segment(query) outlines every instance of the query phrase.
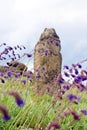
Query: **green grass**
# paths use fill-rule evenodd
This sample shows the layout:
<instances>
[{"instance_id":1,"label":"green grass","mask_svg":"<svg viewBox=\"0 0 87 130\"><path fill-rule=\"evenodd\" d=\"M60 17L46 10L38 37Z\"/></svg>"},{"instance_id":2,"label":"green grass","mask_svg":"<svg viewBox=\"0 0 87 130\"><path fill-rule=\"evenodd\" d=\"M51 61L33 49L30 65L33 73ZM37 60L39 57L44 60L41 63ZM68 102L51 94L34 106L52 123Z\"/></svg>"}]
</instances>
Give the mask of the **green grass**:
<instances>
[{"instance_id":1,"label":"green grass","mask_svg":"<svg viewBox=\"0 0 87 130\"><path fill-rule=\"evenodd\" d=\"M73 120L73 116L71 115L62 118L61 115L64 111L65 110L69 107L76 110L79 114L81 109L87 109L87 94L85 91L83 92L78 93L76 89L72 89L68 91L67 92L63 97L63 100L59 100L59 98L53 105L52 100L54 100L54 97L44 94L43 96L39 96L32 91L32 86L28 81L26 85L23 85L23 82L22 84L18 78L16 81L13 79L8 79L5 84L0 83L0 104L4 104L8 109L11 116L11 120L7 121L3 121L1 118L1 112L0 115L0 130L22 130L24 127L27 130L30 128L32 128L35 130L40 130L41 128L44 130L50 122L54 120L58 121L61 126L61 130L86 130L87 128L87 116L82 115L80 120L79 121ZM13 97L11 96L6 95L1 92L5 91L9 91L10 90L17 90L25 101L25 105L22 107L21 108L17 106ZM74 104L74 103L72 104L68 101L67 96L68 93L72 93L77 94L81 97L81 100L78 105ZM60 104L61 102L61 106Z\"/></svg>"}]
</instances>

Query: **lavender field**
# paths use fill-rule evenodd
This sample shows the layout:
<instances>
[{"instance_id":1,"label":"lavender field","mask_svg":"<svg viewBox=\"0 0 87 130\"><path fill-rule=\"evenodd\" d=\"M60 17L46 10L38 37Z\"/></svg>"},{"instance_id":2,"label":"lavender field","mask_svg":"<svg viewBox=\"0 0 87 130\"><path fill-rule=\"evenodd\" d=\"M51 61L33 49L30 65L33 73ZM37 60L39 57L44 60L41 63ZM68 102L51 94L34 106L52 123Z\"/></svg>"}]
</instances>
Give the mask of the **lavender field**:
<instances>
[{"instance_id":1,"label":"lavender field","mask_svg":"<svg viewBox=\"0 0 87 130\"><path fill-rule=\"evenodd\" d=\"M0 49L2 50L0 53L0 64L4 63L3 64L3 69L1 73L0 71L0 130L87 130L87 68L83 68L85 62L86 64L86 59L80 62L74 64L73 62L71 66L68 66L68 64L63 66L62 73L58 75L56 79L53 79L53 82L55 82L55 87L58 83L61 87L55 95L52 95L45 93L42 95L40 95L33 90L35 90L34 86L35 80L36 78L37 80L41 77L34 77L32 76L33 74L32 70L24 76L24 71L23 69L22 73L17 72L13 72L11 68L6 66L7 61L12 62L17 61L21 62L22 57L23 58L27 58L29 62L32 58L33 54L29 53L22 53L22 51L26 50L26 46L19 46L19 45L12 47L8 46L4 43L0 45ZM50 89L50 82L49 84L48 83Z\"/></svg>"}]
</instances>

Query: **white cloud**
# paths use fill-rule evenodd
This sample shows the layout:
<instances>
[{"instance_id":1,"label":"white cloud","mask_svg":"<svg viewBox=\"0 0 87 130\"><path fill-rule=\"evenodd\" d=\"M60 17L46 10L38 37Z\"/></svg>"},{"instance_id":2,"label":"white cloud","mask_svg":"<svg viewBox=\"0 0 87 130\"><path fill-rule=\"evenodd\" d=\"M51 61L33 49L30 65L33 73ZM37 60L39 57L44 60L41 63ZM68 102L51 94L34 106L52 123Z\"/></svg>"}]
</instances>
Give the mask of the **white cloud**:
<instances>
[{"instance_id":1,"label":"white cloud","mask_svg":"<svg viewBox=\"0 0 87 130\"><path fill-rule=\"evenodd\" d=\"M87 6L87 0L4 0L0 0L0 43L6 42L10 45L19 44L24 44L31 48L33 48L33 47L38 40L39 37L45 27L54 27L59 34L61 38L62 42L62 46L63 50L62 50L64 58L68 60L64 60L65 65L66 63L67 62L73 62L74 60L69 61L72 55L72 59L74 59L75 55L78 54L80 55L81 51L87 47L86 40L87 42L87 35L86 37L87 31L87 9L86 4ZM71 47L72 48L76 48L71 52L70 52ZM70 53L72 54L70 55L69 55Z\"/></svg>"}]
</instances>

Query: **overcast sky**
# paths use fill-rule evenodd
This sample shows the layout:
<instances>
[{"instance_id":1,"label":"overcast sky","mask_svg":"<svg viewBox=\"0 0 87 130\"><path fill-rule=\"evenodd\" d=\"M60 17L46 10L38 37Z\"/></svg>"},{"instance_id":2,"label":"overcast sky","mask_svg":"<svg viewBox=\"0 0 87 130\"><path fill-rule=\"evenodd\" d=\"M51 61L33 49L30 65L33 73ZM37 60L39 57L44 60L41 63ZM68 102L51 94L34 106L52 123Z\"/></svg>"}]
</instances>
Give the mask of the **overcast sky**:
<instances>
[{"instance_id":1,"label":"overcast sky","mask_svg":"<svg viewBox=\"0 0 87 130\"><path fill-rule=\"evenodd\" d=\"M44 28L55 28L56 31L60 38L61 42L62 50L61 49L63 60L63 65L71 65L72 63L76 63L86 58L87 56L87 0L0 0L0 44L4 43L4 42L10 45L22 44L28 47L26 48L29 49L29 53L32 50L39 39L41 33L43 32Z\"/></svg>"}]
</instances>

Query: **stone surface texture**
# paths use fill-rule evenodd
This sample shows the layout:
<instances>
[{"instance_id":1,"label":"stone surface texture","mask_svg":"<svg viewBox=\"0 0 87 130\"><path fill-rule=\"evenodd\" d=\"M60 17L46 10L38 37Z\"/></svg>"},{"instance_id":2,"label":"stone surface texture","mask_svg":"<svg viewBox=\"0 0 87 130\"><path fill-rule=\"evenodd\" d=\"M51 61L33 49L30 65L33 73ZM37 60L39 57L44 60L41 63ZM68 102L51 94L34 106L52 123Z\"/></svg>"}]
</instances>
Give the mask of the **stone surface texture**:
<instances>
[{"instance_id":1,"label":"stone surface texture","mask_svg":"<svg viewBox=\"0 0 87 130\"><path fill-rule=\"evenodd\" d=\"M20 62L16 61L11 61L13 62L7 62L8 67L9 65L9 70L11 70L16 73L21 73L21 74L26 71L27 71L27 66L24 64Z\"/></svg>"},{"instance_id":2,"label":"stone surface texture","mask_svg":"<svg viewBox=\"0 0 87 130\"><path fill-rule=\"evenodd\" d=\"M39 40L35 47L34 52L34 74L36 81L36 87L39 92L39 88L40 90L44 87L43 85L47 86L50 82L53 87L53 82L54 78L58 76L59 73L61 73L62 58L61 54L60 50L61 52L61 46L59 37L56 32L55 29L51 28L45 28L42 34L41 35Z\"/></svg>"}]
</instances>

